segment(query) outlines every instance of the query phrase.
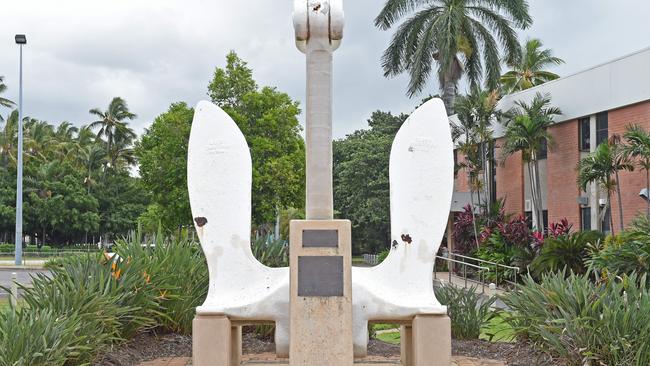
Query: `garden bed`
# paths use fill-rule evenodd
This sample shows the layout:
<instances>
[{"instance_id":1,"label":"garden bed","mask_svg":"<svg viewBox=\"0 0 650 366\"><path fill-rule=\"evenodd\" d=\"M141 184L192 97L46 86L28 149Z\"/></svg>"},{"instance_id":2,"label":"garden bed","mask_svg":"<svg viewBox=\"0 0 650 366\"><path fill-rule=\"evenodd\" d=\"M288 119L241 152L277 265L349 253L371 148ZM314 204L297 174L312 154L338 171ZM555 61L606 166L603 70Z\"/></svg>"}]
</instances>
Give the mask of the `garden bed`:
<instances>
[{"instance_id":1,"label":"garden bed","mask_svg":"<svg viewBox=\"0 0 650 366\"><path fill-rule=\"evenodd\" d=\"M187 336L172 334L143 333L127 343L116 347L98 358L94 365L99 366L135 366L143 362L163 357L191 357L191 336ZM507 365L517 366L554 365L562 365L559 363L555 363L546 356L536 351L531 347L522 343L491 342L480 340L452 340L452 351L454 355L505 361ZM261 339L250 333L244 333L243 338L243 354L260 354L274 352L275 346L270 340ZM398 359L400 355L400 346L372 339L369 344L368 350L369 356L377 356Z\"/></svg>"}]
</instances>

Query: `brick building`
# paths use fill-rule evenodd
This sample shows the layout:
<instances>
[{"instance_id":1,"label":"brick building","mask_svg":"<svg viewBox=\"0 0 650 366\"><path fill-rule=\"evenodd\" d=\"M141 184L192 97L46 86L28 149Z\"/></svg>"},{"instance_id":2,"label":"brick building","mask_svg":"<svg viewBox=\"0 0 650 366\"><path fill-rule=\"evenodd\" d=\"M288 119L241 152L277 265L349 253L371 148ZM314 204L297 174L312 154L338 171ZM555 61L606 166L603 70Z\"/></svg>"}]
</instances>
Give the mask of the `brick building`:
<instances>
[{"instance_id":1,"label":"brick building","mask_svg":"<svg viewBox=\"0 0 650 366\"><path fill-rule=\"evenodd\" d=\"M558 221L566 217L577 228L609 231L609 212L601 212L607 196L594 185L585 192L581 192L576 183L577 176L576 167L580 158L595 150L596 146L614 134L622 135L627 125L637 124L650 131L650 48L635 53L589 69L524 91L505 96L499 103L499 110L506 111L513 107L516 101L530 102L537 93L551 94L553 106L560 108L563 114L555 119L555 124L548 130L554 139L554 144L540 163L540 173L542 185L542 197L545 223ZM486 183L491 197L506 198L506 211L510 213L526 213L531 210L531 199L528 174L520 155L511 156L502 162L499 146L503 145L504 128L500 122L494 123L495 153L498 162L491 167L492 181ZM620 172L624 222L627 226L637 215L646 211L646 201L639 195L646 186L646 176L644 171L637 169L633 172ZM460 170L455 183L456 198L468 197L468 180L465 171ZM618 225L619 219L617 198L612 196L612 212L614 225Z\"/></svg>"}]
</instances>

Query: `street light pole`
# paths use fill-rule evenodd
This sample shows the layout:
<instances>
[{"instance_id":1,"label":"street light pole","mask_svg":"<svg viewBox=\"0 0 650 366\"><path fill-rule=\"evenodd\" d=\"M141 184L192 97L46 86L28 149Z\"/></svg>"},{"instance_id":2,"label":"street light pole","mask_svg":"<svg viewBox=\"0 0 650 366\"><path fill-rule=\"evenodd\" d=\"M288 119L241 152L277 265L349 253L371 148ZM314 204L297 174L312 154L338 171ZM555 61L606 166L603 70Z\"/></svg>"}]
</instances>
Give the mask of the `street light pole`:
<instances>
[{"instance_id":1,"label":"street light pole","mask_svg":"<svg viewBox=\"0 0 650 366\"><path fill-rule=\"evenodd\" d=\"M26 35L15 35L15 41L19 46L20 54L19 89L19 108L18 131L17 162L17 177L16 200L15 258L15 265L22 265L22 243L23 199L23 120L23 67L22 63L23 55L23 47L26 43Z\"/></svg>"}]
</instances>

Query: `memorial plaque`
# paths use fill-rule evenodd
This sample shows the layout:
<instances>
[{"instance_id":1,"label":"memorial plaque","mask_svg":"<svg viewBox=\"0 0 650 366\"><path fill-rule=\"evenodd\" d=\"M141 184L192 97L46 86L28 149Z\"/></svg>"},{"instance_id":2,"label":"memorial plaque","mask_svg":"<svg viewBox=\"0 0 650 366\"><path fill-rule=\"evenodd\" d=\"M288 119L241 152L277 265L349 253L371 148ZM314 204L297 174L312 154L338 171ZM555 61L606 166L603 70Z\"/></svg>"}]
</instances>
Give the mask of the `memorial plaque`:
<instances>
[{"instance_id":1,"label":"memorial plaque","mask_svg":"<svg viewBox=\"0 0 650 366\"><path fill-rule=\"evenodd\" d=\"M302 246L306 248L338 248L338 230L303 230Z\"/></svg>"},{"instance_id":2,"label":"memorial plaque","mask_svg":"<svg viewBox=\"0 0 650 366\"><path fill-rule=\"evenodd\" d=\"M338 297L344 295L344 283L343 260L343 256L300 256L298 259L298 296L303 297Z\"/></svg>"}]
</instances>

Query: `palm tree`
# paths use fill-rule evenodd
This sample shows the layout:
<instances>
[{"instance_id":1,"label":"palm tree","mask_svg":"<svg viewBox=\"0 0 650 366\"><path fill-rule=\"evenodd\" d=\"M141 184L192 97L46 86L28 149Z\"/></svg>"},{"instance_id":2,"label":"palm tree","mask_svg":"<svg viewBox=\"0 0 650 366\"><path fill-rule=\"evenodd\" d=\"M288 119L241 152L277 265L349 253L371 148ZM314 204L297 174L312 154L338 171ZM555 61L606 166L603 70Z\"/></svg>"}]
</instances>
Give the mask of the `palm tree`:
<instances>
[{"instance_id":1,"label":"palm tree","mask_svg":"<svg viewBox=\"0 0 650 366\"><path fill-rule=\"evenodd\" d=\"M8 167L9 160L15 161L16 157L14 152L17 141L18 123L19 116L18 115L18 111L14 110L9 117L5 123L1 134L0 135L0 156L2 159L2 165L5 171Z\"/></svg>"},{"instance_id":2,"label":"palm tree","mask_svg":"<svg viewBox=\"0 0 650 366\"><path fill-rule=\"evenodd\" d=\"M596 183L607 192L607 202L605 208L601 214L601 219L609 209L611 213L611 197L618 185L616 179L613 178L619 170L633 170L633 165L627 162L617 156L616 148L611 143L601 143L595 150L586 157L580 160L577 167L578 173L577 184L585 192L590 183ZM612 232L614 233L613 218L610 214L610 221ZM622 204L619 197L619 212L622 212ZM621 230L623 229L621 223Z\"/></svg>"},{"instance_id":3,"label":"palm tree","mask_svg":"<svg viewBox=\"0 0 650 366\"><path fill-rule=\"evenodd\" d=\"M0 97L0 106L2 106L7 108L11 108L16 105L15 104L15 103L8 99ZM0 75L0 94L4 93L5 92L7 88L5 84L4 83L4 77ZM0 121L4 121L3 117L0 114Z\"/></svg>"},{"instance_id":4,"label":"palm tree","mask_svg":"<svg viewBox=\"0 0 650 366\"><path fill-rule=\"evenodd\" d=\"M510 121L506 124L505 141L503 148L504 158L521 151L523 160L526 164L528 170L532 202L533 226L539 230L543 230L543 213L538 152L546 145L550 148L552 144L552 138L547 129L553 122L554 116L562 114L559 109L550 106L551 99L549 94L545 95L537 93L530 104L520 101L516 102L516 107L507 113L511 115Z\"/></svg>"},{"instance_id":5,"label":"palm tree","mask_svg":"<svg viewBox=\"0 0 650 366\"><path fill-rule=\"evenodd\" d=\"M107 110L103 111L97 108L90 110L89 113L98 117L100 119L89 124L90 128L100 127L97 133L97 138L106 138L106 151L110 158L110 161L114 167L119 158L120 151L124 146L116 149L115 146L119 145L123 145L127 142L131 142L136 138L136 134L128 125L126 121L134 119L136 115L130 112L126 103L121 97L114 97Z\"/></svg>"},{"instance_id":6,"label":"palm tree","mask_svg":"<svg viewBox=\"0 0 650 366\"><path fill-rule=\"evenodd\" d=\"M615 177L616 187L615 185L618 201L619 215L620 227L621 231L624 230L623 209L622 204L621 189L619 171L622 170L634 171L634 165L630 162L629 155L625 152L621 136L617 134L613 134L607 141L611 148L614 167L616 168L614 173Z\"/></svg>"},{"instance_id":7,"label":"palm tree","mask_svg":"<svg viewBox=\"0 0 650 366\"><path fill-rule=\"evenodd\" d=\"M646 190L650 193L650 133L638 125L628 125L624 136L628 144L624 148L625 153L629 156L637 159L638 166L646 172ZM650 199L647 200L647 216L650 217Z\"/></svg>"},{"instance_id":8,"label":"palm tree","mask_svg":"<svg viewBox=\"0 0 650 366\"><path fill-rule=\"evenodd\" d=\"M455 130L454 135L459 136L465 136L465 141L460 144L467 145L476 144L476 156L477 160L475 176L478 180L481 172L483 176L481 185L485 190L486 207L490 207L490 197L487 191L489 181L489 165L491 158L490 148L492 147L493 136L492 135L492 122L496 120L502 115L497 108L497 104L499 100L499 95L497 91L491 91L483 90L478 87L473 87L467 95L458 97L455 104L455 108L460 125L451 127Z\"/></svg>"},{"instance_id":9,"label":"palm tree","mask_svg":"<svg viewBox=\"0 0 650 366\"><path fill-rule=\"evenodd\" d=\"M509 94L513 92L527 89L559 78L559 75L545 70L547 67L564 63L562 59L553 56L551 49L543 49L543 43L538 39L530 39L520 46L520 55L517 62L509 62L508 65L511 69L501 77L501 83L505 94Z\"/></svg>"},{"instance_id":10,"label":"palm tree","mask_svg":"<svg viewBox=\"0 0 650 366\"><path fill-rule=\"evenodd\" d=\"M411 12L416 12L398 27L382 57L382 66L387 77L407 72L410 78L407 94L410 97L422 91L431 73L433 63L437 63L437 73L443 100L449 115L453 114L454 100L458 81L464 73L472 86L478 86L485 72L486 84L489 89L496 89L501 75L500 47L505 53L505 60L515 62L519 56L519 44L514 27L524 29L533 23L528 11L528 4L526 0L497 1L493 0L388 0L375 21L375 25L383 30L391 28L401 19Z\"/></svg>"}]
</instances>

